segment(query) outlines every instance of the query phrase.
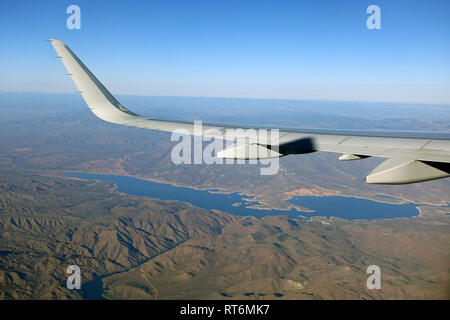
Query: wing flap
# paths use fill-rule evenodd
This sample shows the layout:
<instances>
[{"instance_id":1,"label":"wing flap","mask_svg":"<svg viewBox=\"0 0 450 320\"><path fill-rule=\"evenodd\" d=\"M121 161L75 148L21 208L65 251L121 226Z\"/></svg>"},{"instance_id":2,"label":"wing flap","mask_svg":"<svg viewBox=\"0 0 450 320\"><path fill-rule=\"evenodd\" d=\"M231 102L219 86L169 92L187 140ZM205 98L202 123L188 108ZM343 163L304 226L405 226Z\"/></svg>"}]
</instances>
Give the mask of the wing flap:
<instances>
[{"instance_id":1,"label":"wing flap","mask_svg":"<svg viewBox=\"0 0 450 320\"><path fill-rule=\"evenodd\" d=\"M390 158L382 163L371 172L366 178L366 182L370 184L406 184L426 181L444 178L450 176L449 172L443 170L437 166L433 166L425 162L415 160L400 158Z\"/></svg>"}]
</instances>

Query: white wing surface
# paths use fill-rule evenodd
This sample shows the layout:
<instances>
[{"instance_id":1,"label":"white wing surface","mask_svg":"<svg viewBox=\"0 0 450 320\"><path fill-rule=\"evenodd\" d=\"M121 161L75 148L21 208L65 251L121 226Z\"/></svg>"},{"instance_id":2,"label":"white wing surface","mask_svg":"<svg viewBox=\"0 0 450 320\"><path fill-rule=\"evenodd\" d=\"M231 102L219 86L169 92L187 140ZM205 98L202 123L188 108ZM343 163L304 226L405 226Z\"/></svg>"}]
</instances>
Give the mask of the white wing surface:
<instances>
[{"instance_id":1,"label":"white wing surface","mask_svg":"<svg viewBox=\"0 0 450 320\"><path fill-rule=\"evenodd\" d=\"M450 176L450 133L441 132L377 131L343 130L305 129L279 130L276 136L268 135L262 139L259 135L257 140L249 139L246 133L243 134L247 140L237 135L232 136L226 135L232 129L244 129L232 132L243 132L250 128L221 125L214 125L202 124L202 128L199 132L194 123L153 119L140 116L121 105L79 59L66 44L59 40L49 39L52 44L89 108L97 117L111 123L148 129L183 133L237 141L235 145L218 153L220 158L249 159L260 159L321 151L341 153L340 160L360 160L371 156L387 158L387 160L373 170L366 178L367 183L388 184L402 184L419 182L442 178Z\"/></svg>"}]
</instances>

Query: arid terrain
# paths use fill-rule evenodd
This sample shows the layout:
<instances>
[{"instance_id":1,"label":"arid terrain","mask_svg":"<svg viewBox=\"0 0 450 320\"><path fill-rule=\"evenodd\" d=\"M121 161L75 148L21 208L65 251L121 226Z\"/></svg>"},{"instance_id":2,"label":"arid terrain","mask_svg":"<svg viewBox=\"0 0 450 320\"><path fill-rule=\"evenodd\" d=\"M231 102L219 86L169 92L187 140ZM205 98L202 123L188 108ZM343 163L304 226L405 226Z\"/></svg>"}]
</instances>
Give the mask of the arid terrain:
<instances>
[{"instance_id":1,"label":"arid terrain","mask_svg":"<svg viewBox=\"0 0 450 320\"><path fill-rule=\"evenodd\" d=\"M82 299L82 292L65 288L66 268L73 263L81 267L83 283L97 276L110 275L102 279L103 289L98 293L109 299L244 299L248 298L323 299L429 299L448 299L448 267L450 250L449 217L445 212L428 217L371 221L351 221L334 218L330 219L316 218L307 221L279 216L259 219L238 217L227 213L207 211L175 201L164 201L118 194L111 183L32 176L5 175L0 181L1 200L0 205L0 295L2 299ZM373 264L380 266L382 273L382 290L366 290L366 268Z\"/></svg>"},{"instance_id":2,"label":"arid terrain","mask_svg":"<svg viewBox=\"0 0 450 320\"><path fill-rule=\"evenodd\" d=\"M279 174L272 176L260 176L257 165L174 165L170 160L171 143L169 134L111 125L94 118L80 102L72 97L44 96L40 99L0 95L0 108L5 116L0 119L0 269L0 299L80 299L94 296L112 299L450 299L450 209L450 183L448 179L404 186L368 186L361 180L381 159L368 159L351 163L339 162L335 154L318 153L281 158ZM409 200L420 205L420 217L366 221L316 217L306 220L275 216L258 219L239 217L230 212L208 211L180 202L131 196L117 192L113 183L64 178L60 173L67 170L122 174L168 183L202 189L216 189L220 192L238 192L255 197L264 208L288 208L292 205L285 200L302 195L340 195L399 203ZM288 126L327 126L357 128L428 130L450 130L450 124L437 109L435 118L411 119L403 113L392 119L368 120L351 116L345 110L337 116L310 114L296 122L289 118ZM81 266L83 291L66 289L66 268L73 264ZM382 290L366 289L367 266L379 265L382 272ZM185 107L190 101L172 101L182 118L192 116ZM260 124L269 125L276 120L261 112ZM222 122L228 120L229 109L210 121ZM282 105L280 114L285 116L294 107ZM249 112L253 112L256 106L250 105ZM136 98L138 110L141 102Z\"/></svg>"}]
</instances>

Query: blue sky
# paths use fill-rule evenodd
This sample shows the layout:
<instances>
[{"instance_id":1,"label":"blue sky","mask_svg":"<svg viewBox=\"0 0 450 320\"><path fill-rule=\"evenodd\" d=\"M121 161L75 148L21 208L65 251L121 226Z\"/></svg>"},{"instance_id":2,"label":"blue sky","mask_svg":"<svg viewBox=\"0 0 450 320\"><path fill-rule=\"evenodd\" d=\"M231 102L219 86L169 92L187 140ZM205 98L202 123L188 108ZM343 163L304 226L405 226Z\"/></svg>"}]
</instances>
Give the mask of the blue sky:
<instances>
[{"instance_id":1,"label":"blue sky","mask_svg":"<svg viewBox=\"0 0 450 320\"><path fill-rule=\"evenodd\" d=\"M356 101L382 101L450 104L450 1L424 0L408 1L395 0L275 1L226 0L208 1L17 1L1 0L0 8L0 91L38 91L73 92L75 88L49 43L44 39L53 38L65 41L103 83L115 94L306 99ZM366 26L366 8L373 3L381 8L381 30L368 30ZM81 30L66 29L67 8L71 3L81 7Z\"/></svg>"}]
</instances>

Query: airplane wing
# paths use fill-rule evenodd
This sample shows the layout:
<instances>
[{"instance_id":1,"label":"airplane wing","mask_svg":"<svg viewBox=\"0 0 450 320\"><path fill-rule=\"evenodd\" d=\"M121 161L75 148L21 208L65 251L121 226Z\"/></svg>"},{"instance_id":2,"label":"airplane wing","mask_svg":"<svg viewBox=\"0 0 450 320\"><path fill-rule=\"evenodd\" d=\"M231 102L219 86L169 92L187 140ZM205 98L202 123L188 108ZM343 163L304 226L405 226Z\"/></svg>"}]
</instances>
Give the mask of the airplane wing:
<instances>
[{"instance_id":1,"label":"airplane wing","mask_svg":"<svg viewBox=\"0 0 450 320\"><path fill-rule=\"evenodd\" d=\"M383 184L405 184L432 180L450 176L450 133L441 132L375 131L307 129L280 130L276 129L268 130L277 132L276 136L268 134L255 140L248 137L248 131L257 128L226 126L222 125L202 124L200 131L195 123L147 118L134 113L119 103L112 95L79 59L64 42L54 39L49 39L52 44L89 108L97 117L111 123L128 126L215 138L237 141L234 145L218 153L218 157L222 158L245 159L260 159L321 151L341 153L340 160L358 160L373 156L387 158L366 177L366 183ZM228 135L231 129L237 129L232 132L240 134Z\"/></svg>"}]
</instances>

